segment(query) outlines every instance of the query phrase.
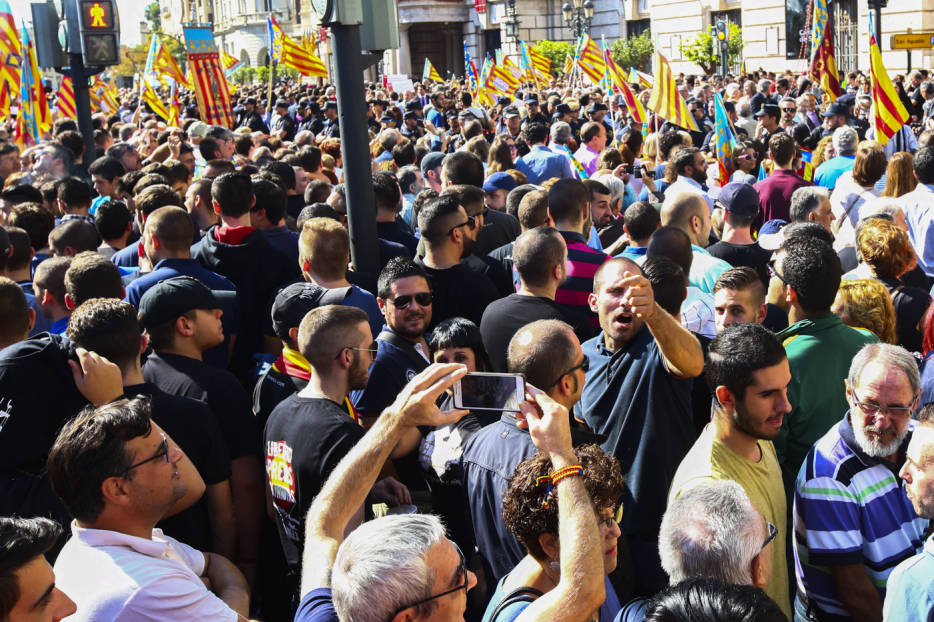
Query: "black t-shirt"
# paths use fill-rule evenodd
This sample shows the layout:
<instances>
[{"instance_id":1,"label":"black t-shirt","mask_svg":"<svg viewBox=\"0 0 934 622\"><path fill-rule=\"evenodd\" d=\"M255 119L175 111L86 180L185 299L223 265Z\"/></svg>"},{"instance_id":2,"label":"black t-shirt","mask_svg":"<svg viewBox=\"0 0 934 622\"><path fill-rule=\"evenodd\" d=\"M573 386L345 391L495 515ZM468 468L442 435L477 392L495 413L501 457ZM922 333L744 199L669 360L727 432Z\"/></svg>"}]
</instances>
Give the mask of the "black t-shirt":
<instances>
[{"instance_id":1,"label":"black t-shirt","mask_svg":"<svg viewBox=\"0 0 934 622\"><path fill-rule=\"evenodd\" d=\"M501 263L508 275L512 275L513 271L513 256L514 242L510 242L509 244L506 244L489 252L488 257L492 258Z\"/></svg>"},{"instance_id":2,"label":"black t-shirt","mask_svg":"<svg viewBox=\"0 0 934 622\"><path fill-rule=\"evenodd\" d=\"M486 213L484 225L479 233L476 241L473 246L473 252L479 255L484 255L503 245L514 241L521 234L521 227L517 218L507 213L490 208Z\"/></svg>"},{"instance_id":3,"label":"black t-shirt","mask_svg":"<svg viewBox=\"0 0 934 622\"><path fill-rule=\"evenodd\" d=\"M207 485L217 484L231 477L231 462L226 444L214 415L206 405L196 400L168 394L150 383L123 387L125 396L147 395L151 397L152 418L175 442L192 462ZM158 525L166 534L200 550L211 550L210 526L206 502L203 498L191 507L167 519L162 520Z\"/></svg>"},{"instance_id":4,"label":"black t-shirt","mask_svg":"<svg viewBox=\"0 0 934 622\"><path fill-rule=\"evenodd\" d=\"M418 240L404 224L397 220L392 222L377 222L377 236L382 239L401 244L414 256L418 246Z\"/></svg>"},{"instance_id":5,"label":"black t-shirt","mask_svg":"<svg viewBox=\"0 0 934 622\"><path fill-rule=\"evenodd\" d=\"M469 268L489 278L493 283L497 290L499 296L504 297L516 292L512 279L511 272L506 271L501 262L487 255L478 255L472 253L462 260L467 264Z\"/></svg>"},{"instance_id":6,"label":"black t-shirt","mask_svg":"<svg viewBox=\"0 0 934 622\"><path fill-rule=\"evenodd\" d=\"M259 378L253 390L253 412L259 425L264 426L274 408L285 399L303 388L307 385L307 381L289 375L275 369L271 364Z\"/></svg>"},{"instance_id":7,"label":"black t-shirt","mask_svg":"<svg viewBox=\"0 0 934 622\"><path fill-rule=\"evenodd\" d=\"M154 353L148 357L143 369L143 375L147 382L172 395L188 397L205 403L214 415L224 437L231 458L261 454L261 432L251 411L249 396L233 374L192 358L168 353Z\"/></svg>"},{"instance_id":8,"label":"black t-shirt","mask_svg":"<svg viewBox=\"0 0 934 622\"><path fill-rule=\"evenodd\" d=\"M267 480L272 495L277 527L286 560L293 571L301 567L304 533L304 522L309 506L336 465L364 435L364 429L353 421L345 408L328 399L300 397L296 394L287 398L274 409L266 424L264 435Z\"/></svg>"},{"instance_id":9,"label":"black t-shirt","mask_svg":"<svg viewBox=\"0 0 934 622\"><path fill-rule=\"evenodd\" d=\"M480 325L482 340L489 356L493 372L507 372L507 351L510 340L522 327L532 322L544 319L557 319L571 324L582 343L596 334L588 321L578 322L576 326L558 304L548 298L515 294L490 303L484 313Z\"/></svg>"},{"instance_id":10,"label":"black t-shirt","mask_svg":"<svg viewBox=\"0 0 934 622\"><path fill-rule=\"evenodd\" d=\"M765 284L769 282L768 264L773 252L761 248L757 242L750 244L738 244L724 241L720 241L707 247L707 251L713 256L724 260L734 267L746 266L754 269Z\"/></svg>"},{"instance_id":11,"label":"black t-shirt","mask_svg":"<svg viewBox=\"0 0 934 622\"><path fill-rule=\"evenodd\" d=\"M465 262L443 269L437 269L426 266L421 258L416 257L415 262L421 266L428 275L433 295L432 317L429 329L433 329L443 320L454 317L463 317L479 325L484 311L489 304L500 297L498 290L489 278L474 270Z\"/></svg>"}]
</instances>

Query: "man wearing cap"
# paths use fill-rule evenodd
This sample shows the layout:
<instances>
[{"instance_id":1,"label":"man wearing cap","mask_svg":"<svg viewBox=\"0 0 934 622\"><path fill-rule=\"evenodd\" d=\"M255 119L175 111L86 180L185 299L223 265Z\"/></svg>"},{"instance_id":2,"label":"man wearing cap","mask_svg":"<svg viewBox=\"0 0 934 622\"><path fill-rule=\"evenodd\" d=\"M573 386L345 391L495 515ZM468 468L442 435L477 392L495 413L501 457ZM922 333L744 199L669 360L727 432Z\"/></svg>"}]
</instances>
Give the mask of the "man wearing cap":
<instances>
[{"instance_id":1,"label":"man wearing cap","mask_svg":"<svg viewBox=\"0 0 934 622\"><path fill-rule=\"evenodd\" d=\"M445 155L439 152L430 152L421 159L420 167L425 186L439 193L442 191L441 174L442 165Z\"/></svg>"},{"instance_id":2,"label":"man wearing cap","mask_svg":"<svg viewBox=\"0 0 934 622\"><path fill-rule=\"evenodd\" d=\"M521 127L521 120L518 108L514 105L508 105L503 110L503 115L500 129L498 134L505 134L514 140L519 138Z\"/></svg>"},{"instance_id":3,"label":"man wearing cap","mask_svg":"<svg viewBox=\"0 0 934 622\"><path fill-rule=\"evenodd\" d=\"M613 138L613 127L606 119L608 108L606 105L601 102L594 102L587 108L586 112L590 121L591 121L603 124L607 132L607 143L612 142Z\"/></svg>"},{"instance_id":4,"label":"man wearing cap","mask_svg":"<svg viewBox=\"0 0 934 622\"><path fill-rule=\"evenodd\" d=\"M237 123L238 127L244 126L249 127L251 131L258 131L268 135L269 129L267 125L263 120L256 110L256 99L251 96L243 100L244 111Z\"/></svg>"},{"instance_id":5,"label":"man wearing cap","mask_svg":"<svg viewBox=\"0 0 934 622\"><path fill-rule=\"evenodd\" d=\"M768 263L772 252L762 249L753 237L751 228L760 211L760 201L758 193L752 186L741 182L731 182L722 188L717 200L717 205L726 211L723 232L720 240L706 249L710 255L725 260L733 267L746 266L755 269L764 284L768 282Z\"/></svg>"},{"instance_id":6,"label":"man wearing cap","mask_svg":"<svg viewBox=\"0 0 934 622\"><path fill-rule=\"evenodd\" d=\"M231 532L236 537L238 554L230 556L252 580L259 557L263 513L262 466L260 459L259 430L250 408L250 399L238 380L228 371L203 362L203 356L206 351L223 344L222 306L229 308L236 300L236 292L219 290L215 292L196 279L184 275L163 280L146 291L139 303L140 324L147 332L154 353L148 356L142 371L145 381L171 395L186 397L204 402L214 414L226 442L231 459L231 490L237 528Z\"/></svg>"},{"instance_id":7,"label":"man wearing cap","mask_svg":"<svg viewBox=\"0 0 934 622\"><path fill-rule=\"evenodd\" d=\"M403 126L400 130L400 134L411 141L415 141L424 134L424 130L419 127L419 121L417 112L413 111L406 111L403 116Z\"/></svg>"},{"instance_id":8,"label":"man wearing cap","mask_svg":"<svg viewBox=\"0 0 934 622\"><path fill-rule=\"evenodd\" d=\"M760 153L767 150L770 138L775 134L783 131L780 125L781 115L781 111L778 105L769 103L763 105L756 114L757 124L755 139L760 146Z\"/></svg>"},{"instance_id":9,"label":"man wearing cap","mask_svg":"<svg viewBox=\"0 0 934 622\"><path fill-rule=\"evenodd\" d=\"M516 169L525 174L529 184L540 184L553 177L562 178L573 178L570 161L566 156L554 152L545 145L548 139L548 130L545 124L539 123L527 123L523 128L523 136L527 145L531 148L530 152L516 160Z\"/></svg>"},{"instance_id":10,"label":"man wearing cap","mask_svg":"<svg viewBox=\"0 0 934 622\"><path fill-rule=\"evenodd\" d=\"M330 100L325 103L324 112L324 126L322 130L318 135L317 139L330 138L340 138L340 132L337 108L337 101Z\"/></svg>"},{"instance_id":11,"label":"man wearing cap","mask_svg":"<svg viewBox=\"0 0 934 622\"><path fill-rule=\"evenodd\" d=\"M485 207L499 211L504 211L505 207L506 197L517 185L515 179L507 173L503 172L497 172L490 175L484 182L482 188L485 194L485 199L484 203Z\"/></svg>"},{"instance_id":12,"label":"man wearing cap","mask_svg":"<svg viewBox=\"0 0 934 622\"><path fill-rule=\"evenodd\" d=\"M812 149L816 148L818 142L823 138L827 136L831 136L836 128L846 126L849 118L849 107L840 102L832 102L826 110L820 115L823 120L822 125L814 129L811 133L808 140L807 146Z\"/></svg>"},{"instance_id":13,"label":"man wearing cap","mask_svg":"<svg viewBox=\"0 0 934 622\"><path fill-rule=\"evenodd\" d=\"M523 128L528 125L534 123L539 123L543 125L547 128L549 124L549 120L541 111L538 99L535 96L531 95L524 98L524 103L526 107L527 113L525 117L522 121Z\"/></svg>"},{"instance_id":14,"label":"man wearing cap","mask_svg":"<svg viewBox=\"0 0 934 622\"><path fill-rule=\"evenodd\" d=\"M275 104L275 110L276 116L273 122L272 129L272 134L277 136L286 141L293 141L296 131L296 126L295 122L288 111L289 105L285 99L278 99Z\"/></svg>"}]
</instances>

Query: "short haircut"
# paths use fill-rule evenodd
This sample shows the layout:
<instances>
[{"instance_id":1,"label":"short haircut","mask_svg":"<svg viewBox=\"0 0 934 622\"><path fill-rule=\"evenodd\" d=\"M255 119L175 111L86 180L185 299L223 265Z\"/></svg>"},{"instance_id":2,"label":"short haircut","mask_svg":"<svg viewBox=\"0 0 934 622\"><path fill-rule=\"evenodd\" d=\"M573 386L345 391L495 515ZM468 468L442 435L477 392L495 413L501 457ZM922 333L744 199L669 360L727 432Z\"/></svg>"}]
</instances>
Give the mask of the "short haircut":
<instances>
[{"instance_id":1,"label":"short haircut","mask_svg":"<svg viewBox=\"0 0 934 622\"><path fill-rule=\"evenodd\" d=\"M92 202L91 191L90 187L82 180L76 177L67 177L56 182L56 194L58 199L64 203L64 209L66 213L75 208L89 208Z\"/></svg>"},{"instance_id":2,"label":"short haircut","mask_svg":"<svg viewBox=\"0 0 934 622\"><path fill-rule=\"evenodd\" d=\"M484 192L481 188L474 186L458 184L459 185L450 185L440 194L445 195L449 194L455 196L459 204L463 207L468 215L476 216L482 212L484 208Z\"/></svg>"},{"instance_id":3,"label":"short haircut","mask_svg":"<svg viewBox=\"0 0 934 622\"><path fill-rule=\"evenodd\" d=\"M263 179L252 179L252 186L253 192L256 198L253 211L260 209L265 209L266 218L272 225L278 225L286 215L287 203L287 199L286 194L280 186L271 181Z\"/></svg>"},{"instance_id":4,"label":"short haircut","mask_svg":"<svg viewBox=\"0 0 934 622\"><path fill-rule=\"evenodd\" d=\"M302 148L298 153L300 166L307 172L312 173L316 172L321 165L322 150L317 147L308 145Z\"/></svg>"},{"instance_id":5,"label":"short haircut","mask_svg":"<svg viewBox=\"0 0 934 622\"><path fill-rule=\"evenodd\" d=\"M590 191L582 182L572 179L560 179L548 189L548 210L556 224L562 221L573 223L585 218L584 209L591 199Z\"/></svg>"},{"instance_id":6,"label":"short haircut","mask_svg":"<svg viewBox=\"0 0 934 622\"><path fill-rule=\"evenodd\" d=\"M413 165L416 160L415 150L413 142L406 140L395 145L391 151L392 159L395 164L399 167Z\"/></svg>"},{"instance_id":7,"label":"short haircut","mask_svg":"<svg viewBox=\"0 0 934 622\"><path fill-rule=\"evenodd\" d=\"M533 191L540 189L538 186L526 183L517 186L507 194L505 202L505 212L517 218L518 220L518 212L521 201L526 195Z\"/></svg>"},{"instance_id":8,"label":"short haircut","mask_svg":"<svg viewBox=\"0 0 934 622\"><path fill-rule=\"evenodd\" d=\"M16 205L29 202L42 204L43 200L42 193L34 186L30 184L20 184L18 185L11 185L7 186L0 191L0 198L9 205Z\"/></svg>"},{"instance_id":9,"label":"short haircut","mask_svg":"<svg viewBox=\"0 0 934 622\"><path fill-rule=\"evenodd\" d=\"M314 179L309 181L304 193L304 198L306 205L321 202L326 202L332 190L331 186L327 181L319 179Z\"/></svg>"},{"instance_id":10,"label":"short haircut","mask_svg":"<svg viewBox=\"0 0 934 622\"><path fill-rule=\"evenodd\" d=\"M934 145L930 145L918 150L914 155L913 168L919 182L923 184L934 184Z\"/></svg>"},{"instance_id":11,"label":"short haircut","mask_svg":"<svg viewBox=\"0 0 934 622\"><path fill-rule=\"evenodd\" d=\"M0 349L17 342L23 338L29 330L30 308L23 290L18 283L6 277L0 277ZM0 608L2 608L2 589L0 589Z\"/></svg>"},{"instance_id":12,"label":"short haircut","mask_svg":"<svg viewBox=\"0 0 934 622\"><path fill-rule=\"evenodd\" d=\"M205 176L210 175L210 178L215 178L225 173L232 173L236 171L236 168L233 162L219 158L211 159L206 161ZM240 172L246 174L245 170L241 169Z\"/></svg>"},{"instance_id":13,"label":"short haircut","mask_svg":"<svg viewBox=\"0 0 934 622\"><path fill-rule=\"evenodd\" d=\"M479 187L482 187L484 179L484 171L482 161L475 155L466 151L455 151L444 158L442 166L442 174L449 184L467 184Z\"/></svg>"},{"instance_id":14,"label":"short haircut","mask_svg":"<svg viewBox=\"0 0 934 622\"><path fill-rule=\"evenodd\" d=\"M284 184L286 190L294 190L296 186L296 176L295 171L291 165L281 161L273 161L264 165L261 170L264 171L268 171L280 177Z\"/></svg>"},{"instance_id":15,"label":"short haircut","mask_svg":"<svg viewBox=\"0 0 934 622\"><path fill-rule=\"evenodd\" d=\"M140 341L141 333L136 310L132 305L119 299L105 298L90 299L75 309L70 318L67 332L68 336L76 345L103 356L123 369L131 367L140 356Z\"/></svg>"},{"instance_id":16,"label":"short haircut","mask_svg":"<svg viewBox=\"0 0 934 622\"><path fill-rule=\"evenodd\" d=\"M300 323L297 342L300 352L308 361L313 369L319 373L328 372L342 348L353 346L359 341L362 334L358 329L360 324L368 324L368 318L365 312L357 307L338 305L328 305L314 309L307 313Z\"/></svg>"},{"instance_id":17,"label":"short haircut","mask_svg":"<svg viewBox=\"0 0 934 622\"><path fill-rule=\"evenodd\" d=\"M522 230L526 231L544 225L548 222L548 192L541 190L534 190L525 194L519 203L518 210L518 219Z\"/></svg>"},{"instance_id":18,"label":"short haircut","mask_svg":"<svg viewBox=\"0 0 934 622\"><path fill-rule=\"evenodd\" d=\"M655 300L664 310L675 317L680 317L681 306L687 295L687 278L683 268L674 261L662 255L647 258L642 267L645 276L651 284Z\"/></svg>"},{"instance_id":19,"label":"short haircut","mask_svg":"<svg viewBox=\"0 0 934 622\"><path fill-rule=\"evenodd\" d=\"M630 236L630 240L635 241L647 240L655 231L660 226L661 218L659 211L651 204L645 201L638 201L629 205L623 214L623 223Z\"/></svg>"},{"instance_id":20,"label":"short haircut","mask_svg":"<svg viewBox=\"0 0 934 622\"><path fill-rule=\"evenodd\" d=\"M570 326L559 320L539 320L525 325L510 340L507 350L507 366L509 373L522 373L527 382L546 391L559 380L561 375L576 364L576 354L580 349L574 345L574 335Z\"/></svg>"},{"instance_id":21,"label":"short haircut","mask_svg":"<svg viewBox=\"0 0 934 622\"><path fill-rule=\"evenodd\" d=\"M604 184L599 181L592 179L587 179L582 182L587 188L591 195L596 194L611 195L610 189Z\"/></svg>"},{"instance_id":22,"label":"short haircut","mask_svg":"<svg viewBox=\"0 0 934 622\"><path fill-rule=\"evenodd\" d=\"M49 247L58 254L64 254L65 249L69 247L73 249L75 254L85 251L95 251L101 244L100 237L94 225L84 220L70 220L57 226L49 235Z\"/></svg>"},{"instance_id":23,"label":"short haircut","mask_svg":"<svg viewBox=\"0 0 934 622\"><path fill-rule=\"evenodd\" d=\"M26 269L30 263L32 251L31 242L28 233L24 230L18 227L7 226L5 229L10 241L12 251L6 262L6 269L12 271Z\"/></svg>"},{"instance_id":24,"label":"short haircut","mask_svg":"<svg viewBox=\"0 0 934 622\"><path fill-rule=\"evenodd\" d=\"M221 214L233 218L242 217L249 212L253 204L254 195L250 176L235 172L233 173L224 173L213 180L211 188L212 200L220 204Z\"/></svg>"},{"instance_id":25,"label":"short haircut","mask_svg":"<svg viewBox=\"0 0 934 622\"><path fill-rule=\"evenodd\" d=\"M72 257L51 257L41 262L37 267L33 276L33 282L35 287L39 290L47 292L58 304L64 306L65 284L65 275L72 262Z\"/></svg>"},{"instance_id":26,"label":"short haircut","mask_svg":"<svg viewBox=\"0 0 934 622\"><path fill-rule=\"evenodd\" d=\"M128 450L126 443L135 438L146 436L152 431L150 398L141 396L130 399L121 399L104 405L96 409L89 406L62 427L52 447L46 465L52 489L62 500L69 513L81 522L91 522L99 517L105 506L101 487L106 479L123 475L130 480L135 476L133 471L125 472L139 457Z\"/></svg>"},{"instance_id":27,"label":"short haircut","mask_svg":"<svg viewBox=\"0 0 934 622\"><path fill-rule=\"evenodd\" d=\"M792 223L808 221L808 215L820 206L823 198L829 198L829 193L826 188L819 186L805 186L797 189L792 193L790 201L790 220Z\"/></svg>"},{"instance_id":28,"label":"short haircut","mask_svg":"<svg viewBox=\"0 0 934 622\"><path fill-rule=\"evenodd\" d=\"M783 243L795 238L802 237L808 237L819 240L831 246L834 241L833 235L824 226L819 223L811 221L793 222L782 229L783 239ZM857 230L861 224L857 223Z\"/></svg>"},{"instance_id":29,"label":"short haircut","mask_svg":"<svg viewBox=\"0 0 934 622\"><path fill-rule=\"evenodd\" d=\"M91 298L103 298L122 299L124 295L123 285L119 269L106 257L97 252L87 251L78 254L74 257L65 275L65 288L76 308Z\"/></svg>"},{"instance_id":30,"label":"short haircut","mask_svg":"<svg viewBox=\"0 0 934 622\"><path fill-rule=\"evenodd\" d=\"M108 156L103 156L93 161L88 169L90 175L97 175L106 179L112 183L117 178L125 174L125 169L120 161L116 158Z\"/></svg>"},{"instance_id":31,"label":"short haircut","mask_svg":"<svg viewBox=\"0 0 934 622\"><path fill-rule=\"evenodd\" d=\"M385 172L377 172L372 175L372 183L377 207L389 211L399 213L402 208L402 198L400 189L396 179L395 175Z\"/></svg>"},{"instance_id":32,"label":"short haircut","mask_svg":"<svg viewBox=\"0 0 934 622\"><path fill-rule=\"evenodd\" d=\"M774 333L756 322L743 322L727 326L709 345L707 354L706 373L707 381L712 394L720 386L725 386L738 401L745 397L746 388L753 382L753 373L761 369L774 366L787 358L784 348Z\"/></svg>"},{"instance_id":33,"label":"short haircut","mask_svg":"<svg viewBox=\"0 0 934 622\"><path fill-rule=\"evenodd\" d=\"M310 219L304 222L301 232L299 242L300 259L309 261L315 274L330 281L343 279L346 273L350 250L350 241L348 232L338 221L328 218L319 217Z\"/></svg>"},{"instance_id":34,"label":"short haircut","mask_svg":"<svg viewBox=\"0 0 934 622\"><path fill-rule=\"evenodd\" d=\"M904 373L909 382L913 396L919 395L921 391L921 379L917 363L912 354L901 346L883 343L871 343L863 346L852 359L847 378L848 385L852 388L856 388L864 368L869 364L877 361L885 365L887 369L899 369Z\"/></svg>"},{"instance_id":35,"label":"short haircut","mask_svg":"<svg viewBox=\"0 0 934 622\"><path fill-rule=\"evenodd\" d=\"M55 218L51 212L44 208L41 204L29 202L13 206L7 220L7 225L22 228L28 233L33 250L37 251L44 248L48 245L48 238L55 225Z\"/></svg>"},{"instance_id":36,"label":"short haircut","mask_svg":"<svg viewBox=\"0 0 934 622\"><path fill-rule=\"evenodd\" d=\"M690 269L693 262L693 250L690 238L683 230L669 226L664 226L655 230L650 237L646 252L646 258L665 256L677 263L686 274L690 274Z\"/></svg>"},{"instance_id":37,"label":"short haircut","mask_svg":"<svg viewBox=\"0 0 934 622\"><path fill-rule=\"evenodd\" d=\"M835 129L832 138L832 143L838 155L849 155L855 152L859 141L857 131L852 127L845 125Z\"/></svg>"},{"instance_id":38,"label":"short haircut","mask_svg":"<svg viewBox=\"0 0 934 622\"><path fill-rule=\"evenodd\" d=\"M391 288L393 283L404 278L415 277L419 277L425 280L430 290L430 282L426 273L423 269L410 258L406 257L394 257L384 267L379 275L377 285L377 295L384 300L389 298L392 294Z\"/></svg>"},{"instance_id":39,"label":"short haircut","mask_svg":"<svg viewBox=\"0 0 934 622\"><path fill-rule=\"evenodd\" d=\"M677 175L682 175L685 173L688 166L693 166L695 161L695 154L699 153L699 149L692 147L686 147L677 151L670 165L674 170Z\"/></svg>"},{"instance_id":40,"label":"short haircut","mask_svg":"<svg viewBox=\"0 0 934 622\"><path fill-rule=\"evenodd\" d=\"M220 143L212 137L204 136L198 145L198 148L204 160L208 161L216 159L221 156Z\"/></svg>"},{"instance_id":41,"label":"short haircut","mask_svg":"<svg viewBox=\"0 0 934 622\"><path fill-rule=\"evenodd\" d=\"M418 227L421 234L427 244L439 244L449 235L452 227L460 224L459 210L462 209L455 195L442 195L426 204L420 211L418 215Z\"/></svg>"},{"instance_id":42,"label":"short haircut","mask_svg":"<svg viewBox=\"0 0 934 622\"><path fill-rule=\"evenodd\" d=\"M694 577L706 577L734 584L752 585L751 564L760 551L762 543L762 524L756 509L742 486L733 480L726 479L703 482L684 491L670 502L662 520L659 535L659 552L662 565L672 584Z\"/></svg>"},{"instance_id":43,"label":"short haircut","mask_svg":"<svg viewBox=\"0 0 934 622\"><path fill-rule=\"evenodd\" d=\"M526 143L530 146L540 143L544 143L548 137L548 129L543 123L528 123L523 129L522 133Z\"/></svg>"},{"instance_id":44,"label":"short haircut","mask_svg":"<svg viewBox=\"0 0 934 622\"><path fill-rule=\"evenodd\" d=\"M703 578L693 578L671 585L654 596L646 609L645 622L669 622L675 620L716 620L720 622L787 622L787 616L783 613L778 604L761 589L752 585L740 585Z\"/></svg>"},{"instance_id":45,"label":"short haircut","mask_svg":"<svg viewBox=\"0 0 934 622\"><path fill-rule=\"evenodd\" d=\"M722 289L734 291L751 291L756 305L765 304L766 288L758 274L753 268L746 266L739 266L727 270L720 275L714 285L713 292L715 294Z\"/></svg>"},{"instance_id":46,"label":"short haircut","mask_svg":"<svg viewBox=\"0 0 934 622\"><path fill-rule=\"evenodd\" d=\"M0 620L6 621L21 595L21 591L16 574L19 569L46 553L56 545L62 534L62 529L55 521L41 517L30 518L10 517L0 517Z\"/></svg>"},{"instance_id":47,"label":"short haircut","mask_svg":"<svg viewBox=\"0 0 934 622\"><path fill-rule=\"evenodd\" d=\"M670 130L659 135L657 139L657 146L659 154L663 160L668 160L674 147L681 147L683 144L683 139L678 131Z\"/></svg>"},{"instance_id":48,"label":"short haircut","mask_svg":"<svg viewBox=\"0 0 934 622\"><path fill-rule=\"evenodd\" d=\"M147 217L157 209L166 206L175 206L184 208L184 202L177 192L167 185L163 184L158 184L147 187L136 194L135 199L137 211Z\"/></svg>"},{"instance_id":49,"label":"short haircut","mask_svg":"<svg viewBox=\"0 0 934 622\"><path fill-rule=\"evenodd\" d=\"M401 167L397 174L398 185L404 194L411 194L418 182L419 170L417 166L409 164Z\"/></svg>"},{"instance_id":50,"label":"short haircut","mask_svg":"<svg viewBox=\"0 0 934 622\"><path fill-rule=\"evenodd\" d=\"M126 232L128 226L132 221L132 215L124 201L110 200L102 203L98 206L94 216L95 224L99 234L103 241L111 240L119 238Z\"/></svg>"},{"instance_id":51,"label":"short haircut","mask_svg":"<svg viewBox=\"0 0 934 622\"><path fill-rule=\"evenodd\" d=\"M148 234L158 239L168 252L177 253L187 251L191 245L194 234L194 226L188 213L182 208L174 206L167 206L156 209L148 218L146 224L146 230Z\"/></svg>"},{"instance_id":52,"label":"short haircut","mask_svg":"<svg viewBox=\"0 0 934 622\"><path fill-rule=\"evenodd\" d=\"M661 221L663 225L675 227L687 233L691 230L691 219L699 214L703 210L710 210L702 195L696 192L686 190L667 194L661 210Z\"/></svg>"},{"instance_id":53,"label":"short haircut","mask_svg":"<svg viewBox=\"0 0 934 622\"><path fill-rule=\"evenodd\" d=\"M794 157L797 149L795 141L793 137L785 132L779 132L770 137L768 144L769 151L776 164L784 166L788 165Z\"/></svg>"},{"instance_id":54,"label":"short haircut","mask_svg":"<svg viewBox=\"0 0 934 622\"><path fill-rule=\"evenodd\" d=\"M828 312L833 302L842 276L842 266L838 256L831 246L818 239L806 236L797 236L785 240L782 246L783 257L782 268L784 280L797 294L798 303L805 312L811 314Z\"/></svg>"},{"instance_id":55,"label":"short haircut","mask_svg":"<svg viewBox=\"0 0 934 622\"><path fill-rule=\"evenodd\" d=\"M566 244L557 230L551 227L537 227L525 231L516 239L513 250L513 263L523 283L535 287L547 285L552 277L555 266L563 264L566 254Z\"/></svg>"},{"instance_id":56,"label":"short haircut","mask_svg":"<svg viewBox=\"0 0 934 622\"><path fill-rule=\"evenodd\" d=\"M599 136L602 123L599 123L591 121L586 123L582 126L580 134L581 138L581 143L584 144L588 143L594 138Z\"/></svg>"}]
</instances>

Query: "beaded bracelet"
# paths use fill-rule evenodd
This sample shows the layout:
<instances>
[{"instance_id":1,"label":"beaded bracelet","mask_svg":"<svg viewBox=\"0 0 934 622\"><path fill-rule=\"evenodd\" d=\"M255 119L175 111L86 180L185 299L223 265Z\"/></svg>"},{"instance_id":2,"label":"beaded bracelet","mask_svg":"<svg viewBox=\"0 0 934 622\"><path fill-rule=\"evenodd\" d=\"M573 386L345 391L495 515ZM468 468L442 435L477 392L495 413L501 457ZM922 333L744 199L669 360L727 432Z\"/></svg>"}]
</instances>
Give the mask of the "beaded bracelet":
<instances>
[{"instance_id":1,"label":"beaded bracelet","mask_svg":"<svg viewBox=\"0 0 934 622\"><path fill-rule=\"evenodd\" d=\"M573 476L583 476L584 470L581 464L573 464L554 471L551 475L542 476L537 478L536 485L548 482L548 487L545 491L543 508L548 509L550 505L548 498L554 487L563 479Z\"/></svg>"}]
</instances>

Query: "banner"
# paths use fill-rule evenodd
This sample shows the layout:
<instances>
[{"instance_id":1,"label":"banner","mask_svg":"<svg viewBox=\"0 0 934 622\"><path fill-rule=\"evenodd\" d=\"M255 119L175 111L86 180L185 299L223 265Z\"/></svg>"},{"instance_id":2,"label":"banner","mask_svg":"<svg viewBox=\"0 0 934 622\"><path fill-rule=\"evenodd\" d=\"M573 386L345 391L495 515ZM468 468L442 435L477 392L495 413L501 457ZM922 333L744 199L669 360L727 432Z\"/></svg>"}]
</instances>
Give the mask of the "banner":
<instances>
[{"instance_id":1,"label":"banner","mask_svg":"<svg viewBox=\"0 0 934 622\"><path fill-rule=\"evenodd\" d=\"M667 120L674 125L690 130L699 131L696 121L689 111L685 102L679 91L673 74L667 59L656 50L654 54L653 63L656 73L653 86L647 108L655 112L658 116Z\"/></svg>"},{"instance_id":2,"label":"banner","mask_svg":"<svg viewBox=\"0 0 934 622\"><path fill-rule=\"evenodd\" d=\"M208 124L219 125L229 128L233 127L235 122L223 64L210 26L182 24L188 58L188 64L202 121Z\"/></svg>"},{"instance_id":3,"label":"banner","mask_svg":"<svg viewBox=\"0 0 934 622\"><path fill-rule=\"evenodd\" d=\"M810 62L809 75L814 81L818 82L829 101L834 101L844 93L839 82L839 75L835 59L832 25L827 8L827 0L813 0Z\"/></svg>"}]
</instances>

